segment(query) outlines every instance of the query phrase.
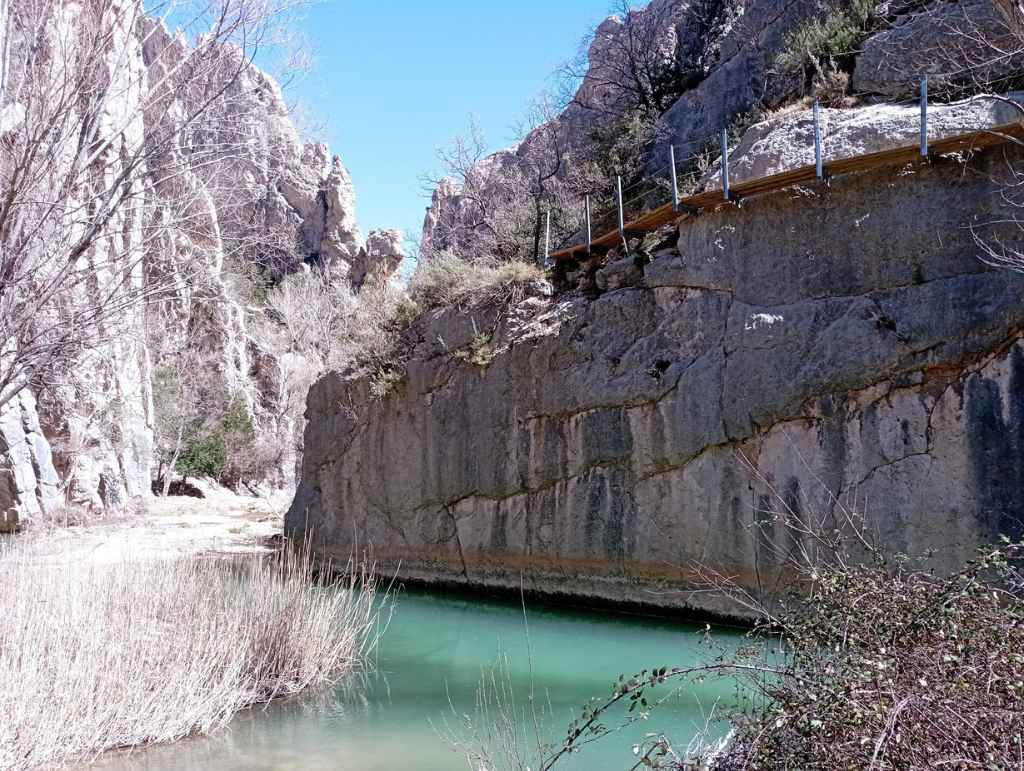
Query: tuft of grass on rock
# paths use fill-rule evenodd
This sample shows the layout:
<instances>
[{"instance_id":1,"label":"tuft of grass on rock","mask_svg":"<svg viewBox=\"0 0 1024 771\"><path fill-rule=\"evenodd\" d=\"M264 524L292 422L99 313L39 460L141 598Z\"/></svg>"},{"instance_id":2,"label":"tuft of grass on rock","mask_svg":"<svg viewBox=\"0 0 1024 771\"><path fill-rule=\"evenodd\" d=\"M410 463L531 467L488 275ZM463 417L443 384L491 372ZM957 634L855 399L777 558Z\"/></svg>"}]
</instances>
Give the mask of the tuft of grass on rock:
<instances>
[{"instance_id":1,"label":"tuft of grass on rock","mask_svg":"<svg viewBox=\"0 0 1024 771\"><path fill-rule=\"evenodd\" d=\"M476 332L466 347L453 352L453 358L472 365L482 370L486 370L494 361L495 353L491 346L491 336L484 332Z\"/></svg>"},{"instance_id":2,"label":"tuft of grass on rock","mask_svg":"<svg viewBox=\"0 0 1024 771\"><path fill-rule=\"evenodd\" d=\"M239 561L187 558L169 560L73 561L46 554L35 539L24 543L25 536L0 547L0 768L10 771L51 767L88 760L106 750L165 742L222 728L239 709L309 689L329 686L362 667L373 643L376 620L373 586L325 582L306 554L285 553L272 559L252 557Z\"/></svg>"}]
</instances>

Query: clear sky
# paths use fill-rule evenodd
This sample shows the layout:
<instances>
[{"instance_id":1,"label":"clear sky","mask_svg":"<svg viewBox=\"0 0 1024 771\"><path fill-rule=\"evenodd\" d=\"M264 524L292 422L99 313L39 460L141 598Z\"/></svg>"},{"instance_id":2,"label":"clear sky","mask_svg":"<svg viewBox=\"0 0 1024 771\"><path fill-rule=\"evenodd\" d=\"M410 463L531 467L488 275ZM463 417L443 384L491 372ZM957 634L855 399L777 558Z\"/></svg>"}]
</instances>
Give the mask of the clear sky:
<instances>
[{"instance_id":1,"label":"clear sky","mask_svg":"<svg viewBox=\"0 0 1024 771\"><path fill-rule=\"evenodd\" d=\"M324 0L309 9L303 26L313 45L311 72L289 88L288 96L297 98L352 174L357 198L357 217L364 234L373 228L398 227L418 237L427 201L418 177L437 168L434 151L466 128L471 114L476 116L493 150L512 144L513 126L533 96L548 84L553 71L576 52L584 33L608 14L609 0L435 0Z\"/></svg>"}]
</instances>

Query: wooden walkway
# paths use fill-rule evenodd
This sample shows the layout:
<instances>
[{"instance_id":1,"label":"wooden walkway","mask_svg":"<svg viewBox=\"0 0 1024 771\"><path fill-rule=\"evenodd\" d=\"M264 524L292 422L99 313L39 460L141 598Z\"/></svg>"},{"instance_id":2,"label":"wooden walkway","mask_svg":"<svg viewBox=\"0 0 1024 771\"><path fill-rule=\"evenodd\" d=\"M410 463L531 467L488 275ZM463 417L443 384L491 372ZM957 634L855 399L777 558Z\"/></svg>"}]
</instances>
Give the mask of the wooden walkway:
<instances>
[{"instance_id":1,"label":"wooden walkway","mask_svg":"<svg viewBox=\"0 0 1024 771\"><path fill-rule=\"evenodd\" d=\"M848 173L923 162L931 157L986 148L1018 140L1024 140L1024 122L1015 122L928 142L928 157L922 157L919 143L823 163L823 171L826 178ZM631 236L654 231L672 222L690 217L696 212L738 202L745 198L781 190L795 185L817 182L816 166L811 164L765 177L730 185L730 200L724 200L721 188L679 198L680 210L676 211L671 202L643 214L625 224L625 234ZM613 229L593 239L589 251L602 253L620 245L622 240L618 229ZM551 252L550 257L556 261L583 259L588 255L588 247L585 243Z\"/></svg>"}]
</instances>

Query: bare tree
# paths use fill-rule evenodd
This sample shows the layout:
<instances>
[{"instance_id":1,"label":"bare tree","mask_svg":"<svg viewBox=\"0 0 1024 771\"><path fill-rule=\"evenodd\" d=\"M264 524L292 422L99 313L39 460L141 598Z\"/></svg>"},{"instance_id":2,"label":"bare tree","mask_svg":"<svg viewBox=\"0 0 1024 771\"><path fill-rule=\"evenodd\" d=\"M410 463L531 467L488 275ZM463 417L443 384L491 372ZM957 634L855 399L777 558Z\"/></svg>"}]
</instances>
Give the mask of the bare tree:
<instances>
[{"instance_id":1,"label":"bare tree","mask_svg":"<svg viewBox=\"0 0 1024 771\"><path fill-rule=\"evenodd\" d=\"M518 139L517 148L487 154L484 136L473 120L467 133L455 138L450 147L437 151L444 176L425 178L425 184L437 191L433 218L420 252L425 257L442 252L454 253L467 260L542 262L549 212L551 218L553 248L580 229L582 196L587 192L607 187L607 179L596 179L588 153L580 153L574 143L573 127L561 118L557 104L547 93L534 100L515 128Z\"/></svg>"},{"instance_id":2,"label":"bare tree","mask_svg":"<svg viewBox=\"0 0 1024 771\"><path fill-rule=\"evenodd\" d=\"M154 372L153 387L155 403L154 439L157 468L156 478L161 484L161 492L164 497L169 494L176 466L197 423L201 423L204 417L210 411L204 401L202 391L195 380L203 371L194 351L185 351L181 355L169 359Z\"/></svg>"},{"instance_id":3,"label":"bare tree","mask_svg":"<svg viewBox=\"0 0 1024 771\"><path fill-rule=\"evenodd\" d=\"M675 102L681 94L699 84L708 74L719 57L718 43L725 28L736 12L738 4L731 0L699 0L693 3L680 3L669 0L655 0L642 9L634 8L631 0L616 0L611 10L612 16L585 38L576 57L561 69L563 92L567 101L605 117L618 118L625 114L639 112L650 119L659 116Z\"/></svg>"}]
</instances>

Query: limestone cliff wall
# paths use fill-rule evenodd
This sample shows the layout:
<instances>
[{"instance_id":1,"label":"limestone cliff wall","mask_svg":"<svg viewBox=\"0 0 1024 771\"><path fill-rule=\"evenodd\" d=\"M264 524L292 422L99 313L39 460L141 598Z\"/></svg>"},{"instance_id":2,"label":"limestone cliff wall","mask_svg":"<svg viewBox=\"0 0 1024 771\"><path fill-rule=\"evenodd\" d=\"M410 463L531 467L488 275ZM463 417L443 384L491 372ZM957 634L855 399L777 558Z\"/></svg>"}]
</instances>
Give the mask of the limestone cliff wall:
<instances>
[{"instance_id":1,"label":"limestone cliff wall","mask_svg":"<svg viewBox=\"0 0 1024 771\"><path fill-rule=\"evenodd\" d=\"M281 425L282 377L279 364L252 331L250 299L231 289L232 277L250 270L273 280L301 268L304 262L330 265L332 272L358 284L376 263L395 264L395 234L378 234L367 249L356 223L354 192L345 166L324 144L303 144L277 83L259 69L246 65L199 121L191 116L208 97L199 81L190 89L167 85L192 76L179 69L189 44L145 16L137 0L122 0L96 7L54 1L32 28L11 31L13 50L48 47L60 52L77 50L93 28L109 29L110 56L96 60L82 76L113 85L98 124L101 136L114 132L109 151L96 161L96 175L116 177L127 158L144 153L147 173L134 175L132 194L107 224L107 232L82 259L82 268L102 277L126 273L126 286L136 293L152 289L157 301L134 303L110 320L98 344L89 349L61 382L39 385L0 408L0 519L31 518L67 504L97 511L127 510L149 495L153 462L152 372L188 347L199 348L226 392L242 395L259 431L286 435L282 447L293 448L290 425ZM26 112L16 103L4 105L0 140L17 132ZM293 482L294 456L282 457L274 484ZM206 309L201 326L195 320L197 302ZM188 228L161 227L163 221L188 223ZM61 298L70 303L89 301L85 296ZM201 161L188 168L188 158L197 153ZM82 190L63 191L74 201ZM184 213L182 201L191 201L192 209Z\"/></svg>"},{"instance_id":2,"label":"limestone cliff wall","mask_svg":"<svg viewBox=\"0 0 1024 771\"><path fill-rule=\"evenodd\" d=\"M968 557L979 541L1021 533L1024 508L1024 276L990 269L981 262L970 224L998 218L1001 201L993 174L1004 167L1004 149L969 159L940 159L914 170L884 170L745 201L684 223L673 244L640 268L629 258L601 269L594 294L536 294L512 309L443 310L420 319L408 333L413 347L405 381L382 401L372 400L366 379L331 373L309 393L302 478L285 526L337 558L365 548L383 573L435 583L533 590L545 594L734 613L742 610L693 589L695 563L710 565L754 589L766 588L797 543L773 515L786 507L803 516L839 517L842 505L866 511L876 540L890 552L937 550L935 565L947 568ZM455 355L480 329L490 332L491 365L481 369Z\"/></svg>"}]
</instances>

